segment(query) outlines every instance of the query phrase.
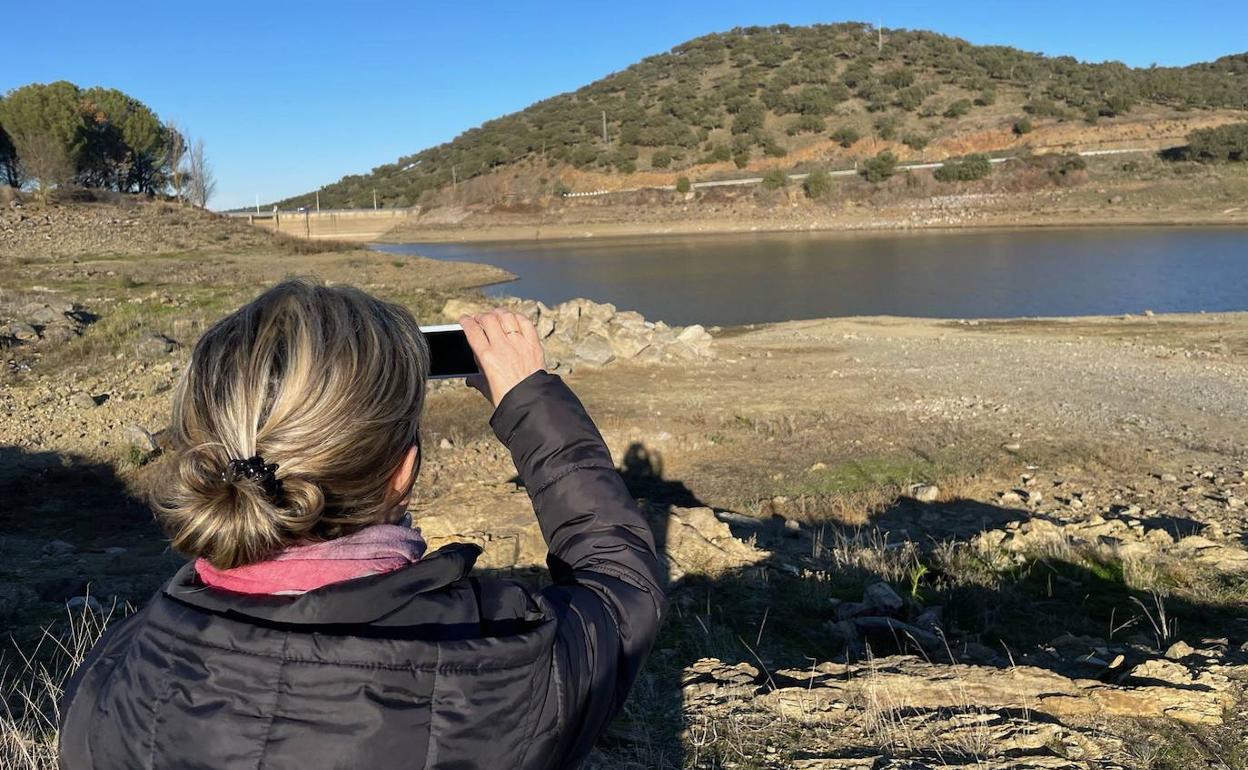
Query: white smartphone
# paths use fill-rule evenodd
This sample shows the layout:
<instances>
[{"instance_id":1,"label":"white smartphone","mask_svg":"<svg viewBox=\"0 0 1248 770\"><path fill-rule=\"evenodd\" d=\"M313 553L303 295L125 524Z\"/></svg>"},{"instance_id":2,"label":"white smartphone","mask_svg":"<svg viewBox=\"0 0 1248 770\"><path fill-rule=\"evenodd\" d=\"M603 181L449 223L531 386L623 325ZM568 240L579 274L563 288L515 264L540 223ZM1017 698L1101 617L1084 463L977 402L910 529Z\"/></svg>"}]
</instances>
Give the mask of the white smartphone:
<instances>
[{"instance_id":1,"label":"white smartphone","mask_svg":"<svg viewBox=\"0 0 1248 770\"><path fill-rule=\"evenodd\" d=\"M428 344L430 353L430 365L429 378L434 379L462 378L481 373L462 327L458 324L419 327Z\"/></svg>"}]
</instances>

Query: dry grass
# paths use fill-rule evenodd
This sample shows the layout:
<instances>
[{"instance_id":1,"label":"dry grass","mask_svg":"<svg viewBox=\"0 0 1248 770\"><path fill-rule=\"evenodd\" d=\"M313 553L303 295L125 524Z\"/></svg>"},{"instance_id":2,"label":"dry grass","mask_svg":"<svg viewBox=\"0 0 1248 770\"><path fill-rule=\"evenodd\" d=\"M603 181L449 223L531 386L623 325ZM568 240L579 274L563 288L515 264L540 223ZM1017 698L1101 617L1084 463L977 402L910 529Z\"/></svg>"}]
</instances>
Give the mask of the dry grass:
<instances>
[{"instance_id":1,"label":"dry grass","mask_svg":"<svg viewBox=\"0 0 1248 770\"><path fill-rule=\"evenodd\" d=\"M60 720L59 703L73 674L119 610L115 606L98 615L85 606L78 610L67 610L67 618L63 624L45 629L39 642L31 650L15 650L0 669L0 765L7 770L49 770L57 766L57 728Z\"/></svg>"}]
</instances>

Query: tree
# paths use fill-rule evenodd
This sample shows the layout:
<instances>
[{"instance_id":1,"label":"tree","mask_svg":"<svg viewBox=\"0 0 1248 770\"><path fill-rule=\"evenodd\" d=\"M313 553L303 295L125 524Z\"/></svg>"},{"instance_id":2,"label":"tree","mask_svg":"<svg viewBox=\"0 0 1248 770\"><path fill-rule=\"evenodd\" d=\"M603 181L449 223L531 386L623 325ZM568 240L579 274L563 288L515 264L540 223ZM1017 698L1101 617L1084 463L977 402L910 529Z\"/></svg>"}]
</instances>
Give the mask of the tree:
<instances>
[{"instance_id":1,"label":"tree","mask_svg":"<svg viewBox=\"0 0 1248 770\"><path fill-rule=\"evenodd\" d=\"M685 176L682 176L677 179L675 187L676 191L683 194L690 192L692 188L689 178Z\"/></svg>"},{"instance_id":2,"label":"tree","mask_svg":"<svg viewBox=\"0 0 1248 770\"><path fill-rule=\"evenodd\" d=\"M24 181L22 171L16 151L11 139L1 124L0 127L0 183L15 188L20 188Z\"/></svg>"},{"instance_id":3,"label":"tree","mask_svg":"<svg viewBox=\"0 0 1248 770\"><path fill-rule=\"evenodd\" d=\"M202 208L206 208L208 201L215 195L216 185L215 175L204 154L204 144L202 139L196 139L191 146L189 157L189 167L188 180L189 198L192 203Z\"/></svg>"},{"instance_id":4,"label":"tree","mask_svg":"<svg viewBox=\"0 0 1248 770\"><path fill-rule=\"evenodd\" d=\"M70 183L75 175L78 159L83 146L83 116L80 106L80 90L67 80L48 84L32 84L10 91L0 105L0 121L9 137L27 177L36 182L42 194Z\"/></svg>"},{"instance_id":5,"label":"tree","mask_svg":"<svg viewBox=\"0 0 1248 770\"><path fill-rule=\"evenodd\" d=\"M171 121L165 124L165 134L166 140L163 166L167 169L169 183L174 195L179 202L186 200L188 189L188 171L187 167L188 155L188 148L185 134L175 122Z\"/></svg>"},{"instance_id":6,"label":"tree","mask_svg":"<svg viewBox=\"0 0 1248 770\"><path fill-rule=\"evenodd\" d=\"M875 157L864 162L859 172L869 183L880 183L891 177L896 173L897 159L890 151L884 151Z\"/></svg>"},{"instance_id":7,"label":"tree","mask_svg":"<svg viewBox=\"0 0 1248 770\"><path fill-rule=\"evenodd\" d=\"M78 180L85 186L112 189L122 192L138 192L150 195L164 189L167 179L165 160L167 139L164 126L153 111L140 101L116 89L92 88L82 92L80 102L83 115L83 146L78 165Z\"/></svg>"},{"instance_id":8,"label":"tree","mask_svg":"<svg viewBox=\"0 0 1248 770\"><path fill-rule=\"evenodd\" d=\"M807 197L813 200L816 200L826 195L831 189L832 181L830 175L824 170L820 169L811 172L803 183L803 189Z\"/></svg>"},{"instance_id":9,"label":"tree","mask_svg":"<svg viewBox=\"0 0 1248 770\"><path fill-rule=\"evenodd\" d=\"M1012 129L1014 134L1021 136L1030 133L1033 129L1032 121L1028 117L1023 117L1015 122Z\"/></svg>"}]
</instances>

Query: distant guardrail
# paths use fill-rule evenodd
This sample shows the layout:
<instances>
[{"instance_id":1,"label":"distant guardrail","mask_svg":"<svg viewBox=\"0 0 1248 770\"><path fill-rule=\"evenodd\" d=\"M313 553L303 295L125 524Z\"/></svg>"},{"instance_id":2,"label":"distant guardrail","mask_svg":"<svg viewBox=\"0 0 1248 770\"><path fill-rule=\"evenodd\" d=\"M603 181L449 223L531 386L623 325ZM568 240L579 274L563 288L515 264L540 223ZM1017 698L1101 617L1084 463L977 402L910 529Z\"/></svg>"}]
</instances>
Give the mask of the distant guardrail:
<instances>
[{"instance_id":1,"label":"distant guardrail","mask_svg":"<svg viewBox=\"0 0 1248 770\"><path fill-rule=\"evenodd\" d=\"M311 215L316 216L344 215L349 216L371 215L384 216L405 216L416 211L418 207L381 207L374 209L370 207L353 209L345 208L325 208L318 210L314 208L284 209L239 210L218 212L223 215L234 218L253 219L263 220L278 217Z\"/></svg>"},{"instance_id":2,"label":"distant guardrail","mask_svg":"<svg viewBox=\"0 0 1248 770\"><path fill-rule=\"evenodd\" d=\"M418 211L419 207L385 208L335 209L277 209L254 211L234 211L220 212L226 216L246 219L250 221L275 219L279 220L284 217L341 215L348 216L408 216ZM655 190L672 191L676 189L676 185L657 185L659 186L623 188L614 190L600 189L585 191L570 191L560 195L564 198L581 198ZM690 189L702 189L733 186L747 186L761 184L764 178L760 176L740 178L691 182ZM1086 157L1128 154L1151 153L1157 150L1146 148L1124 148L1079 151L1073 154ZM945 160L936 162L903 164L897 165L897 171L935 169L945 165ZM837 177L852 176L859 173L857 166L847 169L837 169L828 171L829 176ZM1022 155L989 158L989 163L998 164L1018 160ZM787 174L789 181L801 182L808 178L809 173Z\"/></svg>"},{"instance_id":3,"label":"distant guardrail","mask_svg":"<svg viewBox=\"0 0 1248 770\"><path fill-rule=\"evenodd\" d=\"M747 186L761 184L765 177L757 176L731 179L694 182L690 184L690 189L700 189L731 186ZM636 192L648 189L653 190L676 190L676 185L661 185L644 188L627 188L615 190L600 190L564 193L562 197L568 198L597 196ZM1090 150L1074 153L1082 156L1095 156L1155 152L1143 147L1122 149ZM938 162L903 164L897 165L897 171L935 169L946 165L945 161ZM832 177L852 176L858 174L860 170L856 167L848 169L837 169L826 172ZM1019 159L1021 156L1007 156L988 159L990 163L999 164ZM787 174L789 181L803 181L809 177L809 173Z\"/></svg>"}]
</instances>

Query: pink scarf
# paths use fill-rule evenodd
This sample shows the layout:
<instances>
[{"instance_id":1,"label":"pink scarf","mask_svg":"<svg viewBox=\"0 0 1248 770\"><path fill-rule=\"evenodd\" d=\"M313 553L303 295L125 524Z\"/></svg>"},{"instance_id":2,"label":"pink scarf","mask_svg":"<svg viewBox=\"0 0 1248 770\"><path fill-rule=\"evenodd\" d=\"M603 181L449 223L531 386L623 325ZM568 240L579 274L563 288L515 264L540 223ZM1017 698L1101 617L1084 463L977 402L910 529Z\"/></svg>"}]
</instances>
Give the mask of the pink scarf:
<instances>
[{"instance_id":1,"label":"pink scarf","mask_svg":"<svg viewBox=\"0 0 1248 770\"><path fill-rule=\"evenodd\" d=\"M389 572L419 561L425 552L426 544L418 529L388 524L380 524L367 527L350 535L327 541L289 547L265 561L228 569L217 569L202 558L196 560L195 569L201 581L209 587L245 594L278 595L298 595L327 585L365 576Z\"/></svg>"}]
</instances>

